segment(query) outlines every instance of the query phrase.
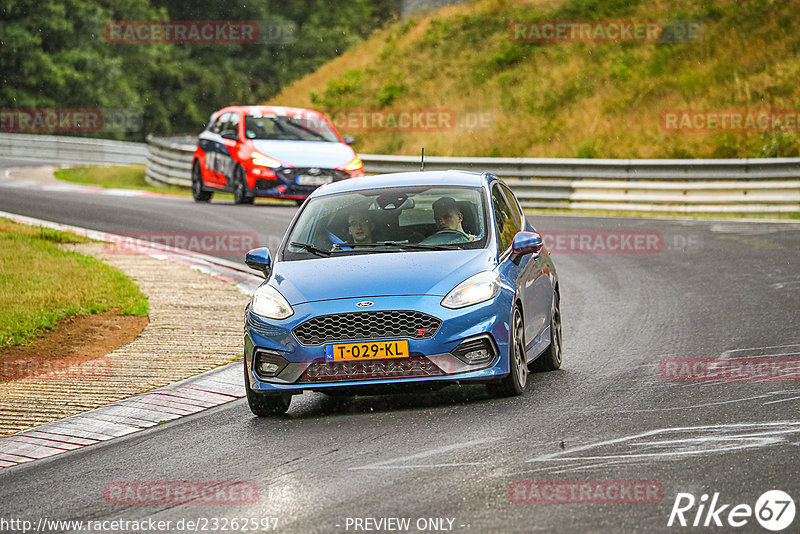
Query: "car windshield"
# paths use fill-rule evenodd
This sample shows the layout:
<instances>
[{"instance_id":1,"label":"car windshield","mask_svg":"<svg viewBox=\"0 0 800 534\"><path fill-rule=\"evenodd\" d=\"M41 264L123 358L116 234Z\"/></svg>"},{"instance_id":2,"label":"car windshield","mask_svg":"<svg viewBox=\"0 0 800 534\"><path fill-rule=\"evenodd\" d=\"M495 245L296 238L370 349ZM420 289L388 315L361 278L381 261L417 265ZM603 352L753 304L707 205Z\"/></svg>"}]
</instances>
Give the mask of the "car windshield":
<instances>
[{"instance_id":1,"label":"car windshield","mask_svg":"<svg viewBox=\"0 0 800 534\"><path fill-rule=\"evenodd\" d=\"M307 141L339 142L338 138L326 121L321 118L313 117L266 116L247 115L245 119L245 137L249 139Z\"/></svg>"},{"instance_id":2,"label":"car windshield","mask_svg":"<svg viewBox=\"0 0 800 534\"><path fill-rule=\"evenodd\" d=\"M291 231L284 253L284 259L304 259L337 255L478 248L486 247L486 210L482 191L476 188L431 186L365 190L317 197L307 203Z\"/></svg>"}]
</instances>

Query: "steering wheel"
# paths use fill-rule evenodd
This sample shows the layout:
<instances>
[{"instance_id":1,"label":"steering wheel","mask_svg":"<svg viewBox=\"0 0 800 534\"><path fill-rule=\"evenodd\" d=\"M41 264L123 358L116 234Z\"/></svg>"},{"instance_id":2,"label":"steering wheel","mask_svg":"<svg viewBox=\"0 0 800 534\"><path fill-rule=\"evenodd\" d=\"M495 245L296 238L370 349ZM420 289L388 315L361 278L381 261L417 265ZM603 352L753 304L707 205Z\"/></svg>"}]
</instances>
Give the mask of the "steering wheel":
<instances>
[{"instance_id":1,"label":"steering wheel","mask_svg":"<svg viewBox=\"0 0 800 534\"><path fill-rule=\"evenodd\" d=\"M458 230L447 229L441 230L419 242L421 244L453 244L470 242L466 235Z\"/></svg>"}]
</instances>

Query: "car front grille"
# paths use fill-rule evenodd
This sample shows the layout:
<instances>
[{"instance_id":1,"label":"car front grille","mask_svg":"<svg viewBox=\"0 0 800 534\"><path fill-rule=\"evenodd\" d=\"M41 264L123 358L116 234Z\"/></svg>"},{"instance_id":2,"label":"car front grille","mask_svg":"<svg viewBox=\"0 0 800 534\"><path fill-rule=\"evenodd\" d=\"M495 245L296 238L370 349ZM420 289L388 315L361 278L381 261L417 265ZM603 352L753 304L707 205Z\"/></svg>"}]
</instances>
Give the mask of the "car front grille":
<instances>
[{"instance_id":1,"label":"car front grille","mask_svg":"<svg viewBox=\"0 0 800 534\"><path fill-rule=\"evenodd\" d=\"M356 361L327 362L323 360L317 360L311 363L301 376L298 382L305 383L359 380L371 380L397 378L407 378L441 376L445 374L438 366L424 356L413 356L408 358Z\"/></svg>"},{"instance_id":2,"label":"car front grille","mask_svg":"<svg viewBox=\"0 0 800 534\"><path fill-rule=\"evenodd\" d=\"M315 317L304 322L293 329L293 333L303 345L320 345L327 342L338 341L349 341L390 338L428 339L433 337L441 324L440 319L421 312L413 311L370 311L337 314Z\"/></svg>"},{"instance_id":3,"label":"car front grille","mask_svg":"<svg viewBox=\"0 0 800 534\"><path fill-rule=\"evenodd\" d=\"M280 171L281 176L285 179L289 179L293 181L297 175L308 175L326 177L331 177L331 181L338 181L346 179L350 176L348 172L342 170L325 168L310 168L285 168Z\"/></svg>"}]
</instances>

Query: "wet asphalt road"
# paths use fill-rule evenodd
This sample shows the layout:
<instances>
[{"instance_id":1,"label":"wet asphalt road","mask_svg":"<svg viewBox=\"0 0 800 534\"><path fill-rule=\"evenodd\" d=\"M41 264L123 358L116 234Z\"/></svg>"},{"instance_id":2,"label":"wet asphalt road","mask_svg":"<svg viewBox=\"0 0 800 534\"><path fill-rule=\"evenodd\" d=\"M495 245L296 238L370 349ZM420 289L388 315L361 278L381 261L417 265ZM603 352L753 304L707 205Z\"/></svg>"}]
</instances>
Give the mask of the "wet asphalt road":
<instances>
[{"instance_id":1,"label":"wet asphalt road","mask_svg":"<svg viewBox=\"0 0 800 534\"><path fill-rule=\"evenodd\" d=\"M785 490L800 506L800 388L797 381L673 381L661 365L669 358L769 358L774 362L800 352L800 224L610 218L531 215L537 229L550 235L628 235L635 230L658 237L658 247L633 253L575 253L551 242L562 287L564 362L561 371L530 375L525 396L492 400L481 386L453 386L436 392L337 399L310 392L294 399L286 418L255 419L243 399L126 437L0 471L0 517L9 519L105 520L109 519L171 521L174 533L176 521L208 518L207 531L213 531L213 520L277 518L277 532L551 532L722 531L767 532L753 516L738 530L727 524L730 509L739 504L753 505L766 490ZM291 206L202 204L179 198L133 198L0 187L0 210L111 232L252 232L274 252L296 208ZM118 481L247 481L258 486L257 503L241 505L117 505L104 500L105 485ZM648 481L660 490L656 502L604 503L532 503L535 496L523 481L533 481L543 490L547 481ZM721 528L666 526L678 493L689 493L697 499L719 492ZM408 530L395 530L396 523L373 523L365 519L409 518ZM689 524L695 519L697 504L684 514ZM238 254L217 254L240 262ZM799 517L786 531L798 531Z\"/></svg>"}]
</instances>

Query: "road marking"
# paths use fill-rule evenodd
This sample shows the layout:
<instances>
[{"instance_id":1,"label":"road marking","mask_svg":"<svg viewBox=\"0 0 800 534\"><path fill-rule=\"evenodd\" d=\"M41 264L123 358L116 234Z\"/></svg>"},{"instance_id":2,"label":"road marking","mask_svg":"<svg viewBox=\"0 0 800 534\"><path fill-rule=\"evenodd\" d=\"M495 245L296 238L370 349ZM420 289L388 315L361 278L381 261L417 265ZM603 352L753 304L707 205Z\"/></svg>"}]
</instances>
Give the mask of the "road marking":
<instances>
[{"instance_id":1,"label":"road marking","mask_svg":"<svg viewBox=\"0 0 800 534\"><path fill-rule=\"evenodd\" d=\"M527 462L568 462L622 460L635 460L643 458L659 458L670 459L712 453L726 452L767 446L787 442L786 437L793 434L800 434L800 422L785 421L781 422L728 424L724 425L711 425L691 427L676 427L653 430L629 436L594 443L540 456L527 460ZM580 456L576 454L586 451L600 449L604 447L611 448L608 453L589 456ZM630 447L630 451L626 453L619 453L622 447ZM675 434L674 439L652 439L658 437L671 438L670 434Z\"/></svg>"},{"instance_id":2,"label":"road marking","mask_svg":"<svg viewBox=\"0 0 800 534\"><path fill-rule=\"evenodd\" d=\"M584 465L579 465L561 466L555 469L551 466L534 469L525 472L526 474L530 473L545 472L552 475L600 468L608 466L623 464L628 462L621 460L607 461L609 462L592 463Z\"/></svg>"},{"instance_id":3,"label":"road marking","mask_svg":"<svg viewBox=\"0 0 800 534\"><path fill-rule=\"evenodd\" d=\"M793 397L785 399L781 399L779 400L762 403L762 406L772 404L776 404L778 403L791 401L800 399L800 396L796 396L798 397Z\"/></svg>"},{"instance_id":4,"label":"road marking","mask_svg":"<svg viewBox=\"0 0 800 534\"><path fill-rule=\"evenodd\" d=\"M729 404L745 402L770 397L782 394L793 394L799 392L796 390L782 390L780 391L770 392L765 394L737 399L700 404L673 407L645 409L625 410L620 410L619 412L631 413L646 412L673 411L676 410L684 410L708 407ZM764 405L787 401L792 399L781 399L781 400L762 403ZM800 397L793 397L795 399Z\"/></svg>"},{"instance_id":5,"label":"road marking","mask_svg":"<svg viewBox=\"0 0 800 534\"><path fill-rule=\"evenodd\" d=\"M743 352L749 353L748 356L788 356L800 354L800 344L789 344L785 345L771 346L726 350L720 354L719 359L743 358L747 356L735 356L732 354ZM777 349L784 352L773 353L772 349Z\"/></svg>"}]
</instances>

